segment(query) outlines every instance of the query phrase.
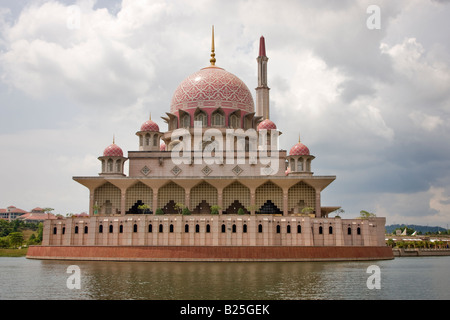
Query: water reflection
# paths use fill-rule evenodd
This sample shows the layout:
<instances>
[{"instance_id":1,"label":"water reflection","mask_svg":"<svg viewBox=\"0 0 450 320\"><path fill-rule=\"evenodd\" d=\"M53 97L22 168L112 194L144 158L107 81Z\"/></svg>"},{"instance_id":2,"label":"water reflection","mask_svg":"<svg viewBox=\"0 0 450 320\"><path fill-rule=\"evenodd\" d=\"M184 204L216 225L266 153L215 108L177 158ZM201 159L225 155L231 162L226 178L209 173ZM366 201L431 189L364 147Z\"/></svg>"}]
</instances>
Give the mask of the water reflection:
<instances>
[{"instance_id":1,"label":"water reflection","mask_svg":"<svg viewBox=\"0 0 450 320\"><path fill-rule=\"evenodd\" d=\"M0 299L67 299L124 300L128 299L167 300L279 300L333 299L450 299L448 289L450 282L447 269L450 262L450 257L400 258L393 260L365 262L257 262L253 263L231 262L216 263L210 262L145 262L98 262L29 260L24 258L0 258ZM65 284L68 278L67 267L74 264L79 265L81 272L81 290L69 290ZM381 268L381 290L368 290L366 283L370 274L366 273L367 267L374 264Z\"/></svg>"}]
</instances>

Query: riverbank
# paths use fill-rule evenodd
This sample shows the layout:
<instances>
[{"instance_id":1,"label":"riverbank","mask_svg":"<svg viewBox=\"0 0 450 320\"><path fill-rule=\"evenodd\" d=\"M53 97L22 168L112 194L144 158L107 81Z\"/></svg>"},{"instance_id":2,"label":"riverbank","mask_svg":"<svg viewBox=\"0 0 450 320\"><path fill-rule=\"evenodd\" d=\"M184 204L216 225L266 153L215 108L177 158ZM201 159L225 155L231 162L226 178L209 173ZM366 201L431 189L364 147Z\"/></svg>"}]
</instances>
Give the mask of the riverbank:
<instances>
[{"instance_id":1,"label":"riverbank","mask_svg":"<svg viewBox=\"0 0 450 320\"><path fill-rule=\"evenodd\" d=\"M28 246L27 248L23 248L17 249L10 248L4 249L5 248L0 249L0 257L25 257L28 251Z\"/></svg>"},{"instance_id":2,"label":"riverbank","mask_svg":"<svg viewBox=\"0 0 450 320\"><path fill-rule=\"evenodd\" d=\"M406 249L404 248L393 248L393 251L394 257L414 257L435 256L450 256L450 249L434 249L412 248Z\"/></svg>"}]
</instances>

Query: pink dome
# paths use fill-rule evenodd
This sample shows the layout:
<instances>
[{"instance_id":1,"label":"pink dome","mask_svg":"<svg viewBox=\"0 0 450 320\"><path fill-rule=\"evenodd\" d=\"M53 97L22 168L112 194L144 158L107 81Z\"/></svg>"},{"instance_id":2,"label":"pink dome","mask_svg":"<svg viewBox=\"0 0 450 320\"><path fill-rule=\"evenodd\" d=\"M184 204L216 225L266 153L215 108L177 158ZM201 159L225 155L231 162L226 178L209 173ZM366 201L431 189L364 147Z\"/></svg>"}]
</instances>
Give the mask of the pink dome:
<instances>
[{"instance_id":1,"label":"pink dome","mask_svg":"<svg viewBox=\"0 0 450 320\"><path fill-rule=\"evenodd\" d=\"M266 129L267 130L276 130L277 128L274 122L269 119L265 119L265 120L259 123L257 127L258 132L260 130Z\"/></svg>"},{"instance_id":2,"label":"pink dome","mask_svg":"<svg viewBox=\"0 0 450 320\"><path fill-rule=\"evenodd\" d=\"M291 148L289 154L292 155L296 156L297 155L310 155L310 151L309 150L303 143L299 142Z\"/></svg>"},{"instance_id":3,"label":"pink dome","mask_svg":"<svg viewBox=\"0 0 450 320\"><path fill-rule=\"evenodd\" d=\"M121 148L114 143L113 143L104 150L103 155L103 156L112 157L123 157L123 152Z\"/></svg>"},{"instance_id":4,"label":"pink dome","mask_svg":"<svg viewBox=\"0 0 450 320\"><path fill-rule=\"evenodd\" d=\"M241 110L245 112L254 112L254 104L252 95L245 83L237 77L221 68L215 66L211 66L202 69L183 80L174 92L172 99L170 112L174 114L179 110L186 110L199 108L219 108Z\"/></svg>"},{"instance_id":5,"label":"pink dome","mask_svg":"<svg viewBox=\"0 0 450 320\"><path fill-rule=\"evenodd\" d=\"M146 122L142 124L140 131L144 131L159 132L159 128L158 124L151 120L147 120Z\"/></svg>"}]
</instances>

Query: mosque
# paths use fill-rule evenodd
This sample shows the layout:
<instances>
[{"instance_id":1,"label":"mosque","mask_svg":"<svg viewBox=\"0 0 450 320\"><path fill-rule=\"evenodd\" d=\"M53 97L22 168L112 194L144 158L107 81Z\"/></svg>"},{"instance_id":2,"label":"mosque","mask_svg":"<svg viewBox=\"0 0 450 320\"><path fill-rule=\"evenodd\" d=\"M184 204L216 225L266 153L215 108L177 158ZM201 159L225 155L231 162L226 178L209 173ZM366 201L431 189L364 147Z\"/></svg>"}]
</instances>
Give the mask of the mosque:
<instances>
[{"instance_id":1,"label":"mosque","mask_svg":"<svg viewBox=\"0 0 450 320\"><path fill-rule=\"evenodd\" d=\"M30 246L27 257L40 259L155 261L288 261L393 259L392 250L386 246L384 237L385 219L381 217L346 219L328 216L340 206L328 207L321 205L321 192L335 180L336 176L316 176L312 170L313 157L308 147L299 140L288 152L278 147L279 128L270 118L269 89L267 79L268 60L264 37L260 38L257 72L256 105L246 84L233 74L216 65L213 28L210 64L184 79L174 91L169 110L162 118L169 129L163 132L151 118L143 122L136 132L137 151L128 151L127 157L115 141L105 149L99 158L101 171L97 176L77 176L72 178L89 190L89 216L45 221L42 246ZM125 163L129 166L128 175L124 174Z\"/></svg>"}]
</instances>

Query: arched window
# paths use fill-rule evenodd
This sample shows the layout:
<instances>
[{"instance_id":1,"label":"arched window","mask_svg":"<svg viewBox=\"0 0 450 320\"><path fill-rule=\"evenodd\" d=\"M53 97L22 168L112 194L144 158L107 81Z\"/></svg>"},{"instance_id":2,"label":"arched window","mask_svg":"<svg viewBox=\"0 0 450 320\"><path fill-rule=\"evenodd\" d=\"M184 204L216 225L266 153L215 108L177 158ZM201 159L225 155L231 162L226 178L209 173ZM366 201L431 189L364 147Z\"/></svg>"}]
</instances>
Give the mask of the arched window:
<instances>
[{"instance_id":1,"label":"arched window","mask_svg":"<svg viewBox=\"0 0 450 320\"><path fill-rule=\"evenodd\" d=\"M186 113L182 116L181 121L181 127L184 128L189 128L190 126L190 115Z\"/></svg>"},{"instance_id":2,"label":"arched window","mask_svg":"<svg viewBox=\"0 0 450 320\"><path fill-rule=\"evenodd\" d=\"M329 234L333 234L333 227L331 226L329 226Z\"/></svg>"},{"instance_id":3,"label":"arched window","mask_svg":"<svg viewBox=\"0 0 450 320\"><path fill-rule=\"evenodd\" d=\"M323 234L323 227L321 226L319 226L319 234Z\"/></svg>"},{"instance_id":4,"label":"arched window","mask_svg":"<svg viewBox=\"0 0 450 320\"><path fill-rule=\"evenodd\" d=\"M243 227L243 233L247 233L247 224L244 224Z\"/></svg>"},{"instance_id":5,"label":"arched window","mask_svg":"<svg viewBox=\"0 0 450 320\"><path fill-rule=\"evenodd\" d=\"M258 232L261 233L263 232L263 228L262 224L259 224L258 227Z\"/></svg>"},{"instance_id":6,"label":"arched window","mask_svg":"<svg viewBox=\"0 0 450 320\"><path fill-rule=\"evenodd\" d=\"M109 225L109 233L113 233L113 225Z\"/></svg>"},{"instance_id":7,"label":"arched window","mask_svg":"<svg viewBox=\"0 0 450 320\"><path fill-rule=\"evenodd\" d=\"M135 234L138 230L138 228L137 224L134 224L133 227L133 231Z\"/></svg>"},{"instance_id":8,"label":"arched window","mask_svg":"<svg viewBox=\"0 0 450 320\"><path fill-rule=\"evenodd\" d=\"M156 134L154 134L153 139L153 146L157 146L158 140L158 135Z\"/></svg>"},{"instance_id":9,"label":"arched window","mask_svg":"<svg viewBox=\"0 0 450 320\"><path fill-rule=\"evenodd\" d=\"M361 230L359 226L357 229L357 235L360 235L361 234Z\"/></svg>"},{"instance_id":10,"label":"arched window","mask_svg":"<svg viewBox=\"0 0 450 320\"><path fill-rule=\"evenodd\" d=\"M142 146L143 146L143 137L141 134L139 137L139 145Z\"/></svg>"},{"instance_id":11,"label":"arched window","mask_svg":"<svg viewBox=\"0 0 450 320\"><path fill-rule=\"evenodd\" d=\"M88 232L88 226L85 226L84 229L84 233L87 234Z\"/></svg>"},{"instance_id":12,"label":"arched window","mask_svg":"<svg viewBox=\"0 0 450 320\"><path fill-rule=\"evenodd\" d=\"M65 227L63 227L62 229L62 233L64 236L65 232Z\"/></svg>"},{"instance_id":13,"label":"arched window","mask_svg":"<svg viewBox=\"0 0 450 320\"><path fill-rule=\"evenodd\" d=\"M351 233L351 227L348 227L347 232L348 235L351 235L352 231Z\"/></svg>"},{"instance_id":14,"label":"arched window","mask_svg":"<svg viewBox=\"0 0 450 320\"><path fill-rule=\"evenodd\" d=\"M196 224L195 228L195 232L198 233L200 232L200 228L199 224Z\"/></svg>"},{"instance_id":15,"label":"arched window","mask_svg":"<svg viewBox=\"0 0 450 320\"><path fill-rule=\"evenodd\" d=\"M120 225L119 228L119 233L123 233L123 225Z\"/></svg>"},{"instance_id":16,"label":"arched window","mask_svg":"<svg viewBox=\"0 0 450 320\"><path fill-rule=\"evenodd\" d=\"M210 226L208 223L206 226L206 233L210 233Z\"/></svg>"},{"instance_id":17,"label":"arched window","mask_svg":"<svg viewBox=\"0 0 450 320\"><path fill-rule=\"evenodd\" d=\"M297 233L299 233L300 235L301 231L301 225L297 225Z\"/></svg>"},{"instance_id":18,"label":"arched window","mask_svg":"<svg viewBox=\"0 0 450 320\"><path fill-rule=\"evenodd\" d=\"M159 224L159 232L162 233L163 231L163 224Z\"/></svg>"},{"instance_id":19,"label":"arched window","mask_svg":"<svg viewBox=\"0 0 450 320\"><path fill-rule=\"evenodd\" d=\"M145 136L145 145L149 146L150 144L150 135L148 132Z\"/></svg>"},{"instance_id":20,"label":"arched window","mask_svg":"<svg viewBox=\"0 0 450 320\"><path fill-rule=\"evenodd\" d=\"M298 158L297 163L297 171L303 171L303 160L302 158Z\"/></svg>"},{"instance_id":21,"label":"arched window","mask_svg":"<svg viewBox=\"0 0 450 320\"><path fill-rule=\"evenodd\" d=\"M120 172L122 171L121 168L121 160L116 160L116 172Z\"/></svg>"},{"instance_id":22,"label":"arched window","mask_svg":"<svg viewBox=\"0 0 450 320\"><path fill-rule=\"evenodd\" d=\"M226 228L225 224L222 224L221 228L221 232L224 233L225 233Z\"/></svg>"},{"instance_id":23,"label":"arched window","mask_svg":"<svg viewBox=\"0 0 450 320\"><path fill-rule=\"evenodd\" d=\"M78 234L78 228L79 230L78 226L75 226L75 228L74 233L77 234Z\"/></svg>"},{"instance_id":24,"label":"arched window","mask_svg":"<svg viewBox=\"0 0 450 320\"><path fill-rule=\"evenodd\" d=\"M234 223L232 226L232 232L235 233L236 233L236 226Z\"/></svg>"},{"instance_id":25,"label":"arched window","mask_svg":"<svg viewBox=\"0 0 450 320\"><path fill-rule=\"evenodd\" d=\"M57 234L57 229L55 226L53 229L53 234Z\"/></svg>"},{"instance_id":26,"label":"arched window","mask_svg":"<svg viewBox=\"0 0 450 320\"><path fill-rule=\"evenodd\" d=\"M287 233L291 233L291 226L289 225L287 225L287 230L286 231Z\"/></svg>"},{"instance_id":27,"label":"arched window","mask_svg":"<svg viewBox=\"0 0 450 320\"><path fill-rule=\"evenodd\" d=\"M195 116L194 119L194 121L199 121L201 122L203 127L207 126L207 116L205 112L200 110Z\"/></svg>"},{"instance_id":28,"label":"arched window","mask_svg":"<svg viewBox=\"0 0 450 320\"><path fill-rule=\"evenodd\" d=\"M174 232L174 228L173 224L170 224L169 228L169 232L172 233Z\"/></svg>"},{"instance_id":29,"label":"arched window","mask_svg":"<svg viewBox=\"0 0 450 320\"><path fill-rule=\"evenodd\" d=\"M151 233L152 233L152 224L149 224L148 227L148 232Z\"/></svg>"},{"instance_id":30,"label":"arched window","mask_svg":"<svg viewBox=\"0 0 450 320\"><path fill-rule=\"evenodd\" d=\"M224 126L225 124L225 117L223 113L219 110L212 114L212 126Z\"/></svg>"},{"instance_id":31,"label":"arched window","mask_svg":"<svg viewBox=\"0 0 450 320\"><path fill-rule=\"evenodd\" d=\"M276 233L280 233L281 232L281 228L280 225L277 225L276 228Z\"/></svg>"},{"instance_id":32,"label":"arched window","mask_svg":"<svg viewBox=\"0 0 450 320\"><path fill-rule=\"evenodd\" d=\"M239 118L236 114L232 114L230 117L229 121L229 125L230 127L235 129L240 127Z\"/></svg>"},{"instance_id":33,"label":"arched window","mask_svg":"<svg viewBox=\"0 0 450 320\"><path fill-rule=\"evenodd\" d=\"M189 231L189 225L187 224L185 224L185 233L188 233Z\"/></svg>"},{"instance_id":34,"label":"arched window","mask_svg":"<svg viewBox=\"0 0 450 320\"><path fill-rule=\"evenodd\" d=\"M103 225L99 225L99 233L103 233Z\"/></svg>"},{"instance_id":35,"label":"arched window","mask_svg":"<svg viewBox=\"0 0 450 320\"><path fill-rule=\"evenodd\" d=\"M112 159L108 159L108 170L109 172L113 172L113 161Z\"/></svg>"}]
</instances>

